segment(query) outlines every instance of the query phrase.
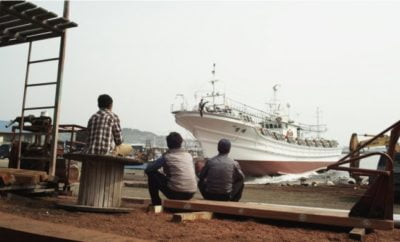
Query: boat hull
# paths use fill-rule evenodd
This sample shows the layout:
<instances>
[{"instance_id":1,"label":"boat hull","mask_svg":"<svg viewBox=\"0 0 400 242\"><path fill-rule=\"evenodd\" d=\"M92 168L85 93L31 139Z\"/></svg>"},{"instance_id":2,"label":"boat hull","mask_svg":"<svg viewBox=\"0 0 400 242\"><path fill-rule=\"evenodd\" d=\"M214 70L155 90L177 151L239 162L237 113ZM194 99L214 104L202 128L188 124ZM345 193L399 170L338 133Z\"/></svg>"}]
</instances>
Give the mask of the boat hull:
<instances>
[{"instance_id":1,"label":"boat hull","mask_svg":"<svg viewBox=\"0 0 400 242\"><path fill-rule=\"evenodd\" d=\"M269 174L269 175L274 174L298 174L307 172L312 171L316 171L325 169L329 164L333 164L335 162L323 162L295 161L297 162L289 161L255 161L241 160L237 160L239 163L242 170L246 175L251 176L261 176Z\"/></svg>"},{"instance_id":2,"label":"boat hull","mask_svg":"<svg viewBox=\"0 0 400 242\"><path fill-rule=\"evenodd\" d=\"M211 157L217 155L217 147L218 141L222 138L226 138L230 140L232 144L230 157L238 161L246 176L259 176L277 174L287 174L300 173L322 169L335 162L339 159L341 152L341 148L312 147L303 145L291 144L285 141L279 141L270 136L262 135L258 124L247 122L237 118L228 117L220 114L211 114L207 113L202 116L197 112L183 111L175 113L176 122L181 126L185 128L192 133L200 143L205 157Z\"/></svg>"}]
</instances>

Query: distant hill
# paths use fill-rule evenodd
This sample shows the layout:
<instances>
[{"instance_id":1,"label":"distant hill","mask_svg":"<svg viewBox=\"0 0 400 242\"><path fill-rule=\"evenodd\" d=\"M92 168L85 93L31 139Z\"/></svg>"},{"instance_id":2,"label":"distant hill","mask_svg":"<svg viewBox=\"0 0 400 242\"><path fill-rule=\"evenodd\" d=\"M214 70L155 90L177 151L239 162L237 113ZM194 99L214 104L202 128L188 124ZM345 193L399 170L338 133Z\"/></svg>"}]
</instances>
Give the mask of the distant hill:
<instances>
[{"instance_id":1,"label":"distant hill","mask_svg":"<svg viewBox=\"0 0 400 242\"><path fill-rule=\"evenodd\" d=\"M124 128L122 131L123 136L124 140L124 143L139 144L145 144L150 145L153 147L167 147L166 142L166 136L164 135L158 135L151 132L138 130L139 129ZM187 148L188 149L199 148L200 144L195 140L185 138L187 139L184 139L183 147Z\"/></svg>"},{"instance_id":2,"label":"distant hill","mask_svg":"<svg viewBox=\"0 0 400 242\"><path fill-rule=\"evenodd\" d=\"M165 136L158 135L151 132L138 130L139 129L123 128L122 130L123 140L124 138L124 143L139 144L150 144L151 146L164 147L166 146Z\"/></svg>"}]
</instances>

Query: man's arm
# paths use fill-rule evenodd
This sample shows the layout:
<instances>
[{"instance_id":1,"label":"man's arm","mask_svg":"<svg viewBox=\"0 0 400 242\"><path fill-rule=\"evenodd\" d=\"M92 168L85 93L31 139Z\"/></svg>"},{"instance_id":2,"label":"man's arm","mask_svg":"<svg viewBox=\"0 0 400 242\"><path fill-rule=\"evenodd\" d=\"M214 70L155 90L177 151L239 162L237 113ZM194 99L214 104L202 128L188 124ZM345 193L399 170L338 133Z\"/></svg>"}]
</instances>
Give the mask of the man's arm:
<instances>
[{"instance_id":1,"label":"man's arm","mask_svg":"<svg viewBox=\"0 0 400 242\"><path fill-rule=\"evenodd\" d=\"M244 180L245 177L244 174L241 169L239 164L235 160L234 167L234 175L233 179L235 183L235 181Z\"/></svg>"},{"instance_id":2,"label":"man's arm","mask_svg":"<svg viewBox=\"0 0 400 242\"><path fill-rule=\"evenodd\" d=\"M86 142L88 145L91 138L91 134L92 136L91 132L92 126L92 118L90 118L87 125L87 129L86 133L87 132Z\"/></svg>"},{"instance_id":3,"label":"man's arm","mask_svg":"<svg viewBox=\"0 0 400 242\"><path fill-rule=\"evenodd\" d=\"M203 182L207 175L209 168L208 163L209 161L207 160L204 166L201 170L198 176L199 178L199 182Z\"/></svg>"},{"instance_id":4,"label":"man's arm","mask_svg":"<svg viewBox=\"0 0 400 242\"><path fill-rule=\"evenodd\" d=\"M147 174L158 170L159 169L165 164L166 160L164 157L165 156L162 156L155 161L151 163L148 163L147 168L146 166L145 173Z\"/></svg>"},{"instance_id":5,"label":"man's arm","mask_svg":"<svg viewBox=\"0 0 400 242\"><path fill-rule=\"evenodd\" d=\"M122 131L120 125L120 121L118 117L119 116L115 116L115 120L112 127L112 132L114 139L115 144L118 145L122 144Z\"/></svg>"}]
</instances>

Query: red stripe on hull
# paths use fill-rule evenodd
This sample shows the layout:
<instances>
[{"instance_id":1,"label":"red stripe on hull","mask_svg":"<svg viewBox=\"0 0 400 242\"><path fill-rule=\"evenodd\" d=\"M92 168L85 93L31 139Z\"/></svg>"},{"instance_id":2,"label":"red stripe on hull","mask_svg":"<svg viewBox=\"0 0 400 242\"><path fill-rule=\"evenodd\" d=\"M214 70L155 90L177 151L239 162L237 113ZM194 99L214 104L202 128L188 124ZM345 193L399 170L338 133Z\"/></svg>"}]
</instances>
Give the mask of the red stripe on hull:
<instances>
[{"instance_id":1,"label":"red stripe on hull","mask_svg":"<svg viewBox=\"0 0 400 242\"><path fill-rule=\"evenodd\" d=\"M279 174L297 174L306 172L311 171L321 170L325 168L330 164L336 163L334 162L313 162L291 161L255 161L241 160L237 160L239 163L242 170L246 176L259 176Z\"/></svg>"}]
</instances>

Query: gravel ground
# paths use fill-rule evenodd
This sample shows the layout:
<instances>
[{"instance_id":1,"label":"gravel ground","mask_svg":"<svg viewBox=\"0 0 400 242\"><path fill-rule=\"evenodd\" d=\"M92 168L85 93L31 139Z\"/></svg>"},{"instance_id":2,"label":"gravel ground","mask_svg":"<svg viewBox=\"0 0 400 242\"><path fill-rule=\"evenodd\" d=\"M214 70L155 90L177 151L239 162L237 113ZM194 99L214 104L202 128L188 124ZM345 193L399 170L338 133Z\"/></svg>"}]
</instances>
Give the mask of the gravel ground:
<instances>
[{"instance_id":1,"label":"gravel ground","mask_svg":"<svg viewBox=\"0 0 400 242\"><path fill-rule=\"evenodd\" d=\"M3 197L0 201L0 211L22 216L33 219L97 230L110 233L142 239L162 241L170 240L177 241L316 241L351 241L348 236L349 228L344 228L271 220L220 216L212 220L200 220L192 222L177 223L171 222L172 214L167 212L159 214L146 213L146 207L132 204L126 205L134 209L130 214L113 215L77 212L69 212L55 208L54 203L60 199L54 198L19 200L10 200ZM354 202L365 192L365 188L354 189L353 185L331 186L272 185L246 185L243 196L242 201L271 203L280 204L331 208L350 209ZM135 171L126 175L127 182L131 187L124 186L123 191L125 196L149 198L146 186L146 178L142 172ZM400 230L396 229L392 231L376 231L366 236L366 241L400 241ZM400 208L397 204L394 211L400 213ZM201 198L200 194L196 194L196 198Z\"/></svg>"},{"instance_id":2,"label":"gravel ground","mask_svg":"<svg viewBox=\"0 0 400 242\"><path fill-rule=\"evenodd\" d=\"M350 241L348 234L351 228L344 228L273 220L220 216L212 220L202 220L180 223L171 222L172 214L168 212L157 214L146 213L146 207L138 205L124 205L133 208L132 213L116 215L75 212L69 212L55 208L54 203L58 198L35 199L21 200L10 200L3 198L0 202L0 211L22 216L27 218L91 229L109 233L149 240L165 241L169 240L174 241ZM305 204L310 204L308 199L302 200L307 195L312 198L316 190L310 190L303 187L284 187L272 186L268 189L270 194L279 197L287 203L294 199ZM333 188L326 192L321 188L321 193L310 200L319 201L328 201L331 206L337 201L347 200L352 189ZM376 231L366 236L366 241L400 241L400 230L396 229L392 231ZM129 188L129 194L144 194L147 190L143 188ZM260 191L260 189L247 189L253 191ZM315 197L325 197L322 200ZM288 193L293 195L287 197ZM336 201L331 199L337 197ZM303 196L295 196L301 194Z\"/></svg>"}]
</instances>

